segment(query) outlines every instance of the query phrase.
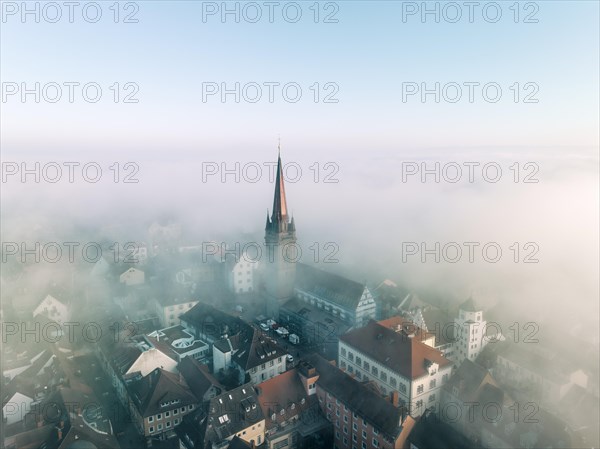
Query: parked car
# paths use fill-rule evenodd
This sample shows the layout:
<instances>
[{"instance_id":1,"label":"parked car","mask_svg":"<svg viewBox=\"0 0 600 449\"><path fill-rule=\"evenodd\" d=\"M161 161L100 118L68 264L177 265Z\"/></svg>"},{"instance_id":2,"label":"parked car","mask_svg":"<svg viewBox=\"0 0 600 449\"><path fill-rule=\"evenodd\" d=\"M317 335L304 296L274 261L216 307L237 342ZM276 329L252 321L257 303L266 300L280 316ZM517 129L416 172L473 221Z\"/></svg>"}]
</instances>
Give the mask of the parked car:
<instances>
[{"instance_id":1,"label":"parked car","mask_svg":"<svg viewBox=\"0 0 600 449\"><path fill-rule=\"evenodd\" d=\"M260 327L263 331L268 332L269 330L269 326L265 323L260 323Z\"/></svg>"},{"instance_id":2,"label":"parked car","mask_svg":"<svg viewBox=\"0 0 600 449\"><path fill-rule=\"evenodd\" d=\"M294 359L292 355L290 354L288 354L287 357L287 362L289 363L293 363L294 361Z\"/></svg>"},{"instance_id":3,"label":"parked car","mask_svg":"<svg viewBox=\"0 0 600 449\"><path fill-rule=\"evenodd\" d=\"M296 345L300 343L300 337L296 334L290 334L288 338L290 342L291 343Z\"/></svg>"},{"instance_id":4,"label":"parked car","mask_svg":"<svg viewBox=\"0 0 600 449\"><path fill-rule=\"evenodd\" d=\"M288 335L289 335L289 331L284 327L278 327L276 330L276 331L280 336L285 337Z\"/></svg>"},{"instance_id":5,"label":"parked car","mask_svg":"<svg viewBox=\"0 0 600 449\"><path fill-rule=\"evenodd\" d=\"M272 326L278 324L272 319L268 319L266 322L266 324L270 327L274 327Z\"/></svg>"}]
</instances>

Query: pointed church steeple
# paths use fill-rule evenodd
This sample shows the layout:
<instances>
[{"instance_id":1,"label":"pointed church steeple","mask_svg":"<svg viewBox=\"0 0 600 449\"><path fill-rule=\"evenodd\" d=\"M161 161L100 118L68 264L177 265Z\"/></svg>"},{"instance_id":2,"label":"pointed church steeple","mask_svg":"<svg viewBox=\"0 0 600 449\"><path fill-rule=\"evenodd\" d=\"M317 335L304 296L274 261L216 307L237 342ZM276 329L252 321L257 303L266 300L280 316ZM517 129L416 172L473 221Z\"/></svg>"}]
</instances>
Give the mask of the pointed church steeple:
<instances>
[{"instance_id":1,"label":"pointed church steeple","mask_svg":"<svg viewBox=\"0 0 600 449\"><path fill-rule=\"evenodd\" d=\"M272 213L270 219L268 211L265 232L265 247L266 251L265 276L266 310L268 316L278 318L280 304L293 296L296 270L296 261L287 257L287 249L296 245L296 231L294 219L288 215L288 211L281 158L279 151Z\"/></svg>"},{"instance_id":2,"label":"pointed church steeple","mask_svg":"<svg viewBox=\"0 0 600 449\"><path fill-rule=\"evenodd\" d=\"M274 195L272 219L273 224L279 225L281 223L287 223L287 205L285 191L284 180L282 170L282 164L280 154L278 154L278 161Z\"/></svg>"}]
</instances>

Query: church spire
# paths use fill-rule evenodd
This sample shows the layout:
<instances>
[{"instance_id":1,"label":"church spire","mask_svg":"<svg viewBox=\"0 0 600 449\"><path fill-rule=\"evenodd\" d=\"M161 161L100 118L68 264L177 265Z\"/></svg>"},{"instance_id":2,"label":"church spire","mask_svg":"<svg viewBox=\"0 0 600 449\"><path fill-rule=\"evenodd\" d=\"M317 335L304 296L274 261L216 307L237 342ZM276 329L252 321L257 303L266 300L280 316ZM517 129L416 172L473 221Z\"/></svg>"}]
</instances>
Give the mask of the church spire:
<instances>
[{"instance_id":1,"label":"church spire","mask_svg":"<svg viewBox=\"0 0 600 449\"><path fill-rule=\"evenodd\" d=\"M278 224L283 222L287 223L287 206L285 193L284 180L282 170L282 164L280 154L278 154L278 161L276 178L275 185L275 190L273 206L272 222ZM280 147L278 144L278 149L280 152Z\"/></svg>"}]
</instances>

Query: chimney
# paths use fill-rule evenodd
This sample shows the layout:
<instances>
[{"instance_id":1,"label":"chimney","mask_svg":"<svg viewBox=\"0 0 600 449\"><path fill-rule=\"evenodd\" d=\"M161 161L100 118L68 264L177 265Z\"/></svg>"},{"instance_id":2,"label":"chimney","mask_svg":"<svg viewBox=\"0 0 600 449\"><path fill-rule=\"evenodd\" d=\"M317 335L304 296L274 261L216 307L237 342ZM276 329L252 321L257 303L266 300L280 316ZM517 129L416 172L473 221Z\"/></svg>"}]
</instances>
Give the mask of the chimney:
<instances>
[{"instance_id":1,"label":"chimney","mask_svg":"<svg viewBox=\"0 0 600 449\"><path fill-rule=\"evenodd\" d=\"M391 403L396 407L400 406L399 405L399 395L398 391L392 391L391 396Z\"/></svg>"}]
</instances>

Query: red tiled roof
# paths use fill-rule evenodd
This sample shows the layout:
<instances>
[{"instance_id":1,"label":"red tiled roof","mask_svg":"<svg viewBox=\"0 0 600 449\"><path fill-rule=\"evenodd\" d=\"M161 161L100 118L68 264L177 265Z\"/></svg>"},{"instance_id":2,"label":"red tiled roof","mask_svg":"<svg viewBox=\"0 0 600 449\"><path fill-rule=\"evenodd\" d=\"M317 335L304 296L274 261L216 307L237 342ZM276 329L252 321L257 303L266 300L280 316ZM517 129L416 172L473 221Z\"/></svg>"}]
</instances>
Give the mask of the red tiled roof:
<instances>
[{"instance_id":1,"label":"red tiled roof","mask_svg":"<svg viewBox=\"0 0 600 449\"><path fill-rule=\"evenodd\" d=\"M426 361L437 363L441 367L452 364L449 360L444 357L440 351L434 349L423 343L417 338L410 338L405 334L396 332L372 320L367 326L351 331L341 336L340 340L408 379L415 379L427 374Z\"/></svg>"},{"instance_id":2,"label":"red tiled roof","mask_svg":"<svg viewBox=\"0 0 600 449\"><path fill-rule=\"evenodd\" d=\"M256 386L258 392L259 402L267 421L267 428L273 427L282 421L286 421L298 415L305 409L309 407L309 398L306 392L296 369L292 369L270 379ZM276 416L276 421L270 419L275 412ZM283 415L281 415L281 409L285 410ZM304 404L301 403L304 398Z\"/></svg>"}]
</instances>

